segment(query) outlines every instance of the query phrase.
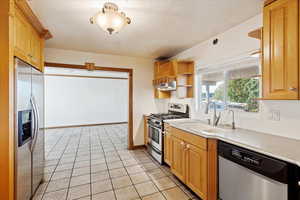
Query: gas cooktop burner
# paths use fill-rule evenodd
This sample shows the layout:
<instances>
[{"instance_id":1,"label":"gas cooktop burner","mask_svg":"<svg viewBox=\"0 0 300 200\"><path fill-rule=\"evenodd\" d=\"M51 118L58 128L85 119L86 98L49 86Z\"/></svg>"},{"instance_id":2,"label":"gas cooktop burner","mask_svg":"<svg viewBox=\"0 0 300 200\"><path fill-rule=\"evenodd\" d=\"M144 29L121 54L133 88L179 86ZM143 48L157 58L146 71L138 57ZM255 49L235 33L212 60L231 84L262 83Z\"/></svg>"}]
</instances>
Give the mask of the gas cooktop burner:
<instances>
[{"instance_id":1,"label":"gas cooktop burner","mask_svg":"<svg viewBox=\"0 0 300 200\"><path fill-rule=\"evenodd\" d=\"M151 114L150 117L156 118L160 120L176 119L182 118L186 118L186 116L182 115L177 114L179 115L168 113L161 113L157 114Z\"/></svg>"}]
</instances>

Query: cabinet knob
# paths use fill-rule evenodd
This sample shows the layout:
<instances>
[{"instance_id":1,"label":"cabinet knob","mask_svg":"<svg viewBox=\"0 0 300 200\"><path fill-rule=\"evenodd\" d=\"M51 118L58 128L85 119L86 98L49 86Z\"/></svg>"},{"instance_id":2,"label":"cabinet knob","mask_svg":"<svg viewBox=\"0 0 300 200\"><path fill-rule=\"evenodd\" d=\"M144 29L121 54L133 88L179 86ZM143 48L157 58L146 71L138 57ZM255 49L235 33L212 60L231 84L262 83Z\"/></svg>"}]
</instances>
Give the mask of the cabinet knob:
<instances>
[{"instance_id":1,"label":"cabinet knob","mask_svg":"<svg viewBox=\"0 0 300 200\"><path fill-rule=\"evenodd\" d=\"M190 147L189 143L188 145L187 143L186 148L189 149Z\"/></svg>"},{"instance_id":2,"label":"cabinet knob","mask_svg":"<svg viewBox=\"0 0 300 200\"><path fill-rule=\"evenodd\" d=\"M289 90L292 91L297 91L297 88L295 87L290 87Z\"/></svg>"},{"instance_id":3,"label":"cabinet knob","mask_svg":"<svg viewBox=\"0 0 300 200\"><path fill-rule=\"evenodd\" d=\"M184 142L179 143L182 145L184 145Z\"/></svg>"}]
</instances>

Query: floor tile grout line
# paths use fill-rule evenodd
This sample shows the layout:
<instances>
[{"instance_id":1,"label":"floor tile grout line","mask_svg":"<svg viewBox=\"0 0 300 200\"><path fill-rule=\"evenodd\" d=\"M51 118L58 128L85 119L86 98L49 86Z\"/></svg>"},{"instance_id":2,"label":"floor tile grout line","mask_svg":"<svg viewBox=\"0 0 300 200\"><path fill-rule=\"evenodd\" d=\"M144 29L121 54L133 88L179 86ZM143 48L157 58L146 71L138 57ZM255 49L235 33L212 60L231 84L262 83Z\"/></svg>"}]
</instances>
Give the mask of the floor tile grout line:
<instances>
[{"instance_id":1,"label":"floor tile grout line","mask_svg":"<svg viewBox=\"0 0 300 200\"><path fill-rule=\"evenodd\" d=\"M129 173L123 162L122 161L121 162L124 168L132 184L132 185L134 188L140 199L142 199L142 198L139 193L132 180L132 178L131 178ZM117 153L117 154L120 159L121 160L121 158L119 153ZM129 185L128 187L130 187ZM114 146L115 148L115 145Z\"/></svg>"},{"instance_id":2,"label":"floor tile grout line","mask_svg":"<svg viewBox=\"0 0 300 200\"><path fill-rule=\"evenodd\" d=\"M47 183L47 184L43 192L41 200L42 199L43 199L46 192L50 183L52 180L51 180L59 164L61 159L62 159L64 153L67 147L67 146L69 143L71 139L71 136L70 138L69 136L68 141L64 149L64 150L61 155L59 160L58 161L56 166L54 170L52 171L51 176L48 182ZM60 137L59 141L60 140L64 137ZM73 129L72 133L74 131Z\"/></svg>"},{"instance_id":3,"label":"floor tile grout line","mask_svg":"<svg viewBox=\"0 0 300 200\"><path fill-rule=\"evenodd\" d=\"M92 155L97 155L97 149L102 150L102 152L109 177L115 197L116 197L115 190L130 187L128 186L114 189L112 182L112 178L108 166L109 163L117 162L121 162L122 166L121 168L125 169L127 177L128 176L132 184L130 186L133 186L139 197L142 198L138 192L135 185L142 184L142 183L151 182L160 194L161 193L165 199L165 197L162 193L162 191L169 190L173 188L177 187L190 199L197 198L197 195L192 194L190 195L188 190L185 186L174 180L171 181L175 183L175 186L164 190L159 190L154 181L149 175L148 172L152 170L159 169L164 173L165 177L161 177L161 179L166 177L170 178L172 175L167 170L164 166L161 166L156 163L145 150L139 151L144 154L137 154L133 153L133 151L125 150L122 141L121 130L114 126L103 126L95 128L89 127L88 130L89 134L88 143L89 144L88 148L90 159L89 157L90 173L90 198L92 198L92 191L91 187L92 181L92 175L91 171L92 163ZM132 182L131 175L128 171L126 167L135 166L133 165L138 165L143 167L143 171L135 173L133 174L145 173L150 180L143 181L136 184ZM130 165L125 165L126 158L123 160L121 156L122 152L126 152L127 151L130 156L128 159L132 159L138 163ZM78 143L75 155L76 159L73 163L73 167L71 173L72 175L74 171L75 162L79 160L77 160L80 149L86 149L81 147L81 141ZM66 152L66 150L70 145L70 135L68 141L64 150L61 154L59 159L56 165L55 171L61 161L61 159ZM150 165L148 169L143 166L149 163L156 165L156 167L152 169ZM145 156L150 159L144 161L139 159L139 155L141 155L141 158ZM113 160L107 161L110 156L118 158L118 160ZM94 138L94 133L97 139L97 143L92 143L92 139ZM95 129L99 129L101 128L103 133L99 137L99 130L95 131ZM85 137L83 144L87 144L87 140ZM123 175L113 178L119 178L125 176ZM53 172L52 172L50 180L52 180ZM148 194L142 197L148 196L154 193ZM56 143L60 143L57 140ZM112 145L112 148L109 147ZM102 193L107 191L103 191Z\"/></svg>"},{"instance_id":4,"label":"floor tile grout line","mask_svg":"<svg viewBox=\"0 0 300 200\"><path fill-rule=\"evenodd\" d=\"M73 164L73 166L71 170L71 175L69 181L67 192L66 196L66 200L68 199L70 187L73 173L75 164L76 163L76 159L80 143L82 135L83 129L82 127L80 130L80 135L78 141L77 150L76 148L75 158Z\"/></svg>"},{"instance_id":5,"label":"floor tile grout line","mask_svg":"<svg viewBox=\"0 0 300 200\"><path fill-rule=\"evenodd\" d=\"M62 133L60 137L57 141L51 148L47 154L48 155L45 155L46 158L49 154L54 148L58 143L64 135ZM46 131L45 129L45 131L44 134Z\"/></svg>"},{"instance_id":6,"label":"floor tile grout line","mask_svg":"<svg viewBox=\"0 0 300 200\"><path fill-rule=\"evenodd\" d=\"M91 128L90 126L89 133L89 145L90 159L89 158L90 164L90 200L92 200L92 178L91 175L92 177L91 172L91 166L92 168L91 163L91 158L92 154L91 149Z\"/></svg>"},{"instance_id":7,"label":"floor tile grout line","mask_svg":"<svg viewBox=\"0 0 300 200\"><path fill-rule=\"evenodd\" d=\"M126 171L132 183L132 185L135 189L140 198L142 198L138 192L135 186L136 185L141 184L146 182L150 182L155 186L158 191L158 192L162 194L164 198L166 198L163 194L162 192L166 190L160 190L156 185L153 180L147 173L147 171L151 171L152 170L148 170L143 167L145 170L146 171L142 171L150 178L150 180L136 184L134 184L130 176L131 175L133 174L131 174L129 174L127 170L125 165L123 163L123 161L122 164ZM173 181L175 186L170 188L166 189L167 190L178 187L179 188L182 190L173 180L172 183ZM155 162L151 157L146 154L145 155L151 159L151 162L148 163L154 163L155 165ZM167 178L168 176L161 168L161 166L159 166L156 168L162 170L164 174L165 174ZM121 188L119 188L117 189L121 189L124 188L128 187L130 186L125 186ZM122 160L119 153L118 154L118 155L121 160L122 161ZM136 160L137 162L137 158L136 157L132 157ZM138 165L142 165L143 164L138 162ZM154 194L154 193L150 194L145 196L148 196ZM188 197L189 199L189 196L183 191ZM134 174L138 174L139 173L134 173ZM163 178L165 177L160 177ZM146 151L145 153L147 153ZM115 130L114 131L115 133Z\"/></svg>"},{"instance_id":8,"label":"floor tile grout line","mask_svg":"<svg viewBox=\"0 0 300 200\"><path fill-rule=\"evenodd\" d=\"M111 176L109 170L107 162L106 157L103 146L101 140L99 136L99 130L97 131L98 133L98 139L101 144L101 146L103 153L105 161L106 167L107 167L107 171L109 178L111 184L112 190L114 194L115 199L117 200L117 198L113 185ZM102 129L106 134L106 130L105 127L102 127Z\"/></svg>"}]
</instances>

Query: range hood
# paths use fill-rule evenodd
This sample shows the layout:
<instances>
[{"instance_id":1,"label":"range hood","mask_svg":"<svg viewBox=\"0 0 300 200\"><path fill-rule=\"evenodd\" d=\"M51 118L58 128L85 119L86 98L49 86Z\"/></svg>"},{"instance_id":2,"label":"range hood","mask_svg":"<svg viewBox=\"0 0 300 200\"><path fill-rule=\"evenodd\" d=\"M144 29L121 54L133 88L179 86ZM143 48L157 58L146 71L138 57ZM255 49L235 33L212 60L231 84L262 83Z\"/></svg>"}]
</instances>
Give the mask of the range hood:
<instances>
[{"instance_id":1,"label":"range hood","mask_svg":"<svg viewBox=\"0 0 300 200\"><path fill-rule=\"evenodd\" d=\"M160 83L156 85L156 88L161 91L175 91L176 89L176 81L170 81L168 82Z\"/></svg>"}]
</instances>

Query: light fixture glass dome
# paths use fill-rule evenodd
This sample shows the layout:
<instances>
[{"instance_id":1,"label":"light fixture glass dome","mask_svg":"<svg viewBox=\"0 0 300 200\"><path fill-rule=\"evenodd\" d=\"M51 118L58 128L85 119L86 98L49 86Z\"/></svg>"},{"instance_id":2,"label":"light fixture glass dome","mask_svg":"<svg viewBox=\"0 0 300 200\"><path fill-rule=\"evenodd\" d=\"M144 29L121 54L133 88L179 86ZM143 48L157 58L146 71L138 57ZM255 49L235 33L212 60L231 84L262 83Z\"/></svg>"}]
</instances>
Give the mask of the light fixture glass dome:
<instances>
[{"instance_id":1,"label":"light fixture glass dome","mask_svg":"<svg viewBox=\"0 0 300 200\"><path fill-rule=\"evenodd\" d=\"M105 3L103 9L90 19L91 23L93 24L95 23L104 30L106 31L110 34L114 33L118 33L122 28L128 24L132 23L131 22L130 18L126 17L125 13L121 12L118 12L118 7L116 4L112 3Z\"/></svg>"}]
</instances>

